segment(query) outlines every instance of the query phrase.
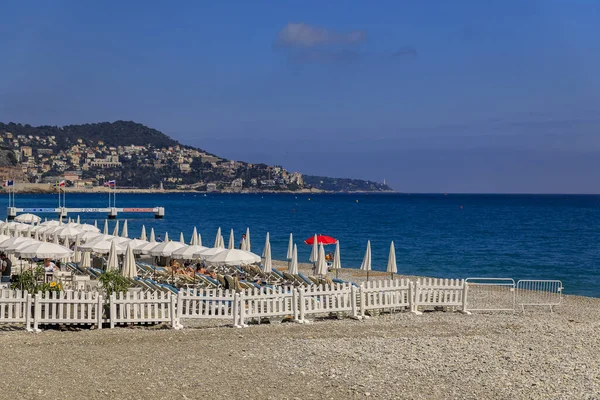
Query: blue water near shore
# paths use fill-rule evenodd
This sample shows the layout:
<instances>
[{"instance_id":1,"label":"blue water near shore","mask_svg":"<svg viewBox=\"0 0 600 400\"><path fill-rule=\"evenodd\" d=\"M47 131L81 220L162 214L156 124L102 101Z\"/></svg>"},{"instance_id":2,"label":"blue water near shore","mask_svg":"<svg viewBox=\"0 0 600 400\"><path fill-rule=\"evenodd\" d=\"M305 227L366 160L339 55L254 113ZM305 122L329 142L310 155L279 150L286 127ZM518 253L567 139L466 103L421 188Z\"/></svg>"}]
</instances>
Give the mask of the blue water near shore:
<instances>
[{"instance_id":1,"label":"blue water near shore","mask_svg":"<svg viewBox=\"0 0 600 400\"><path fill-rule=\"evenodd\" d=\"M364 253L367 240L371 240L374 270L385 270L391 240L395 241L399 273L452 278L479 277L511 277L517 279L561 279L566 293L600 297L600 228L600 196L570 195L408 195L400 194L272 195L262 194L244 195L179 193L175 194L118 194L117 202L118 207L166 207L166 217L156 221L151 214L119 214L119 220L128 219L130 237L139 235L142 224L163 235L168 231L171 239L178 239L181 231L189 241L194 225L199 229L205 245L212 246L217 228L221 227L227 243L230 229L234 229L237 244L246 228L250 226L252 249L259 254L262 250L266 232L270 232L273 258L285 259L289 234L293 232L299 251L299 261L307 262L311 248L301 242L315 233L331 235L340 240L343 267L359 268ZM71 194L67 196L67 207L107 207L107 195ZM54 207L58 204L57 195L17 195L17 207ZM106 217L102 214L81 214L82 221L92 222L97 219L101 228Z\"/></svg>"}]
</instances>

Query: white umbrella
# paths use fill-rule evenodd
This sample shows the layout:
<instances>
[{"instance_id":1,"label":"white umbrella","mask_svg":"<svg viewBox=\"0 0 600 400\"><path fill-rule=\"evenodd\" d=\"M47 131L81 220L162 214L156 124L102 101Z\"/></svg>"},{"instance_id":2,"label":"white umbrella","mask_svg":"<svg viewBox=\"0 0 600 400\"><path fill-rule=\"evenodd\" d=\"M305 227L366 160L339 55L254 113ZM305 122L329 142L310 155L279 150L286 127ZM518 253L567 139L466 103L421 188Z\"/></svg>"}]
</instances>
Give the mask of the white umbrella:
<instances>
[{"instance_id":1,"label":"white umbrella","mask_svg":"<svg viewBox=\"0 0 600 400\"><path fill-rule=\"evenodd\" d=\"M104 236L105 235L108 235L108 220L105 220L103 231Z\"/></svg>"},{"instance_id":2,"label":"white umbrella","mask_svg":"<svg viewBox=\"0 0 600 400\"><path fill-rule=\"evenodd\" d=\"M26 223L30 224L40 222L41 218L39 216L32 214L29 213L25 214L21 214L13 219L17 222Z\"/></svg>"},{"instance_id":3,"label":"white umbrella","mask_svg":"<svg viewBox=\"0 0 600 400\"><path fill-rule=\"evenodd\" d=\"M269 232L267 232L265 242L265 244L263 248L262 256L263 258L265 257L265 253L268 246L270 247L270 236Z\"/></svg>"},{"instance_id":4,"label":"white umbrella","mask_svg":"<svg viewBox=\"0 0 600 400\"><path fill-rule=\"evenodd\" d=\"M200 252L208 249L204 246L196 245L188 245L190 246L183 247L177 250L172 253L171 257L177 259L183 259L188 260L198 258L194 256Z\"/></svg>"},{"instance_id":5,"label":"white umbrella","mask_svg":"<svg viewBox=\"0 0 600 400\"><path fill-rule=\"evenodd\" d=\"M156 242L155 238L154 229L152 228L151 227L149 242L152 243Z\"/></svg>"},{"instance_id":6,"label":"white umbrella","mask_svg":"<svg viewBox=\"0 0 600 400\"><path fill-rule=\"evenodd\" d=\"M367 243L367 247L363 261L360 268L362 270L367 271L367 280L368 282L369 272L371 269L371 252L370 239Z\"/></svg>"},{"instance_id":7,"label":"white umbrella","mask_svg":"<svg viewBox=\"0 0 600 400\"><path fill-rule=\"evenodd\" d=\"M33 239L34 238L36 240L40 241L39 232L36 230L34 233Z\"/></svg>"},{"instance_id":8,"label":"white umbrella","mask_svg":"<svg viewBox=\"0 0 600 400\"><path fill-rule=\"evenodd\" d=\"M198 245L198 233L196 228L195 226L193 232L192 237L190 243L190 245Z\"/></svg>"},{"instance_id":9,"label":"white umbrella","mask_svg":"<svg viewBox=\"0 0 600 400\"><path fill-rule=\"evenodd\" d=\"M63 247L70 249L70 246L69 239L67 238L64 239ZM71 256L67 256L65 257L61 257L61 264L65 264L69 262L69 257Z\"/></svg>"},{"instance_id":10,"label":"white umbrella","mask_svg":"<svg viewBox=\"0 0 600 400\"><path fill-rule=\"evenodd\" d=\"M0 234L0 244L1 244L5 241L11 238L10 236L4 234Z\"/></svg>"},{"instance_id":11,"label":"white umbrella","mask_svg":"<svg viewBox=\"0 0 600 400\"><path fill-rule=\"evenodd\" d=\"M14 244L18 244L28 239L23 237L17 236L13 236L15 237L11 237L0 244L0 251L5 251L6 249Z\"/></svg>"},{"instance_id":12,"label":"white umbrella","mask_svg":"<svg viewBox=\"0 0 600 400\"><path fill-rule=\"evenodd\" d=\"M237 249L226 249L228 250L223 250L207 258L206 261L207 264L216 265L226 265L230 266L254 264L261 261L258 255L245 251Z\"/></svg>"},{"instance_id":13,"label":"white umbrella","mask_svg":"<svg viewBox=\"0 0 600 400\"><path fill-rule=\"evenodd\" d=\"M114 227L112 235L115 236L119 236L119 221L117 220L115 224L115 227Z\"/></svg>"},{"instance_id":14,"label":"white umbrella","mask_svg":"<svg viewBox=\"0 0 600 400\"><path fill-rule=\"evenodd\" d=\"M39 243L41 243L31 238L20 237L20 239L24 239L21 241L17 241L7 247L4 248L4 252L7 253L15 253L19 250L33 244Z\"/></svg>"},{"instance_id":15,"label":"white umbrella","mask_svg":"<svg viewBox=\"0 0 600 400\"><path fill-rule=\"evenodd\" d=\"M140 248L149 244L149 242L145 240L137 239L132 239L124 242L120 242L121 244L125 244L127 246L131 246L133 251L134 251L134 254L138 254L140 253L136 253L136 248Z\"/></svg>"},{"instance_id":16,"label":"white umbrella","mask_svg":"<svg viewBox=\"0 0 600 400\"><path fill-rule=\"evenodd\" d=\"M217 231L217 233L215 239L214 247L216 248L220 247L220 246L221 228L219 227Z\"/></svg>"},{"instance_id":17,"label":"white umbrella","mask_svg":"<svg viewBox=\"0 0 600 400\"><path fill-rule=\"evenodd\" d=\"M142 227L140 238L140 240L147 241L148 239L146 233L146 229L144 224Z\"/></svg>"},{"instance_id":18,"label":"white umbrella","mask_svg":"<svg viewBox=\"0 0 600 400\"><path fill-rule=\"evenodd\" d=\"M200 233L198 233L197 236L197 241L196 245L202 246L203 245L202 242L202 238Z\"/></svg>"},{"instance_id":19,"label":"white umbrella","mask_svg":"<svg viewBox=\"0 0 600 400\"><path fill-rule=\"evenodd\" d=\"M294 234L290 233L286 258L287 260L291 260L292 259L293 251L293 245L294 247L293 239L293 235Z\"/></svg>"},{"instance_id":20,"label":"white umbrella","mask_svg":"<svg viewBox=\"0 0 600 400\"><path fill-rule=\"evenodd\" d=\"M240 248L242 250L248 251L247 248L247 243L245 238L242 238L242 240Z\"/></svg>"},{"instance_id":21,"label":"white umbrella","mask_svg":"<svg viewBox=\"0 0 600 400\"><path fill-rule=\"evenodd\" d=\"M53 243L58 244L59 244L59 239L58 235L54 235L53 238Z\"/></svg>"},{"instance_id":22,"label":"white umbrella","mask_svg":"<svg viewBox=\"0 0 600 400\"><path fill-rule=\"evenodd\" d=\"M19 249L18 255L23 258L46 258L61 259L70 257L74 252L63 246L58 245L51 243L37 242L23 248Z\"/></svg>"},{"instance_id":23,"label":"white umbrella","mask_svg":"<svg viewBox=\"0 0 600 400\"><path fill-rule=\"evenodd\" d=\"M109 253L106 267L106 271L118 270L118 261L117 248L117 244L114 240L110 242L110 244Z\"/></svg>"},{"instance_id":24,"label":"white umbrella","mask_svg":"<svg viewBox=\"0 0 600 400\"><path fill-rule=\"evenodd\" d=\"M127 247L121 272L122 276L130 279L134 279L137 275L137 268L134 255L132 246L129 244Z\"/></svg>"},{"instance_id":25,"label":"white umbrella","mask_svg":"<svg viewBox=\"0 0 600 400\"><path fill-rule=\"evenodd\" d=\"M317 263L317 274L320 275L324 276L327 274L328 270L327 261L326 263L325 256L324 247L322 243L319 245L319 249Z\"/></svg>"},{"instance_id":26,"label":"white umbrella","mask_svg":"<svg viewBox=\"0 0 600 400\"><path fill-rule=\"evenodd\" d=\"M336 271L336 279L338 275L338 270L341 269L340 247L339 241L336 241L336 246L332 265L331 269L335 269Z\"/></svg>"},{"instance_id":27,"label":"white umbrella","mask_svg":"<svg viewBox=\"0 0 600 400\"><path fill-rule=\"evenodd\" d=\"M387 273L388 271L391 275L392 280L393 279L393 275L398 272L397 271L397 267L395 249L394 242L392 241L390 245L390 249L387 267Z\"/></svg>"},{"instance_id":28,"label":"white umbrella","mask_svg":"<svg viewBox=\"0 0 600 400\"><path fill-rule=\"evenodd\" d=\"M245 242L246 240L245 249L247 251L251 251L250 233L250 231L248 227L246 230L246 235Z\"/></svg>"},{"instance_id":29,"label":"white umbrella","mask_svg":"<svg viewBox=\"0 0 600 400\"><path fill-rule=\"evenodd\" d=\"M96 219L94 222L94 226L97 230L98 228L98 224Z\"/></svg>"},{"instance_id":30,"label":"white umbrella","mask_svg":"<svg viewBox=\"0 0 600 400\"><path fill-rule=\"evenodd\" d=\"M124 254L126 248L115 240L111 239L109 240L103 240L97 241L93 243L86 244L81 246L81 250L90 251L101 254L105 254L109 253L112 246L114 243L117 254Z\"/></svg>"},{"instance_id":31,"label":"white umbrella","mask_svg":"<svg viewBox=\"0 0 600 400\"><path fill-rule=\"evenodd\" d=\"M80 224L80 217L78 214L76 222L78 224Z\"/></svg>"},{"instance_id":32,"label":"white umbrella","mask_svg":"<svg viewBox=\"0 0 600 400\"><path fill-rule=\"evenodd\" d=\"M150 249L149 254L154 257L170 257L174 251L188 246L179 242L169 241L170 242L165 241L157 245Z\"/></svg>"},{"instance_id":33,"label":"white umbrella","mask_svg":"<svg viewBox=\"0 0 600 400\"><path fill-rule=\"evenodd\" d=\"M194 258L198 258L204 260L212 256L221 252L226 251L225 249L221 248L208 248L206 249L194 254Z\"/></svg>"},{"instance_id":34,"label":"white umbrella","mask_svg":"<svg viewBox=\"0 0 600 400\"><path fill-rule=\"evenodd\" d=\"M100 231L96 226L88 224L79 224L76 228L82 231L85 232L99 233Z\"/></svg>"},{"instance_id":35,"label":"white umbrella","mask_svg":"<svg viewBox=\"0 0 600 400\"><path fill-rule=\"evenodd\" d=\"M46 232L43 232L42 235L42 240L43 242L47 242L47 237Z\"/></svg>"},{"instance_id":36,"label":"white umbrella","mask_svg":"<svg viewBox=\"0 0 600 400\"><path fill-rule=\"evenodd\" d=\"M314 263L317 261L318 257L318 243L317 236L315 233L314 237L311 254L309 260L310 262Z\"/></svg>"},{"instance_id":37,"label":"white umbrella","mask_svg":"<svg viewBox=\"0 0 600 400\"><path fill-rule=\"evenodd\" d=\"M87 243L97 239L109 235L104 235L98 232L94 232L86 231L77 236L81 241Z\"/></svg>"},{"instance_id":38,"label":"white umbrella","mask_svg":"<svg viewBox=\"0 0 600 400\"><path fill-rule=\"evenodd\" d=\"M297 247L295 243L293 247L292 258L288 268L288 272L293 275L299 274L298 273L298 264L297 251Z\"/></svg>"},{"instance_id":39,"label":"white umbrella","mask_svg":"<svg viewBox=\"0 0 600 400\"><path fill-rule=\"evenodd\" d=\"M180 232L180 243L185 244L185 241L184 236L182 232Z\"/></svg>"},{"instance_id":40,"label":"white umbrella","mask_svg":"<svg viewBox=\"0 0 600 400\"><path fill-rule=\"evenodd\" d=\"M167 231L165 234L164 242L168 242L170 241L169 236Z\"/></svg>"},{"instance_id":41,"label":"white umbrella","mask_svg":"<svg viewBox=\"0 0 600 400\"><path fill-rule=\"evenodd\" d=\"M77 228L75 228L71 226L66 226L64 227L59 229L54 232L55 237L57 234L60 239L70 238L73 238L83 233L83 231Z\"/></svg>"},{"instance_id":42,"label":"white umbrella","mask_svg":"<svg viewBox=\"0 0 600 400\"><path fill-rule=\"evenodd\" d=\"M266 241L266 246L264 252L263 272L268 274L272 273L271 249L270 242Z\"/></svg>"},{"instance_id":43,"label":"white umbrella","mask_svg":"<svg viewBox=\"0 0 600 400\"><path fill-rule=\"evenodd\" d=\"M121 232L121 237L126 238L128 238L128 229L127 220L125 220L123 225L122 234Z\"/></svg>"},{"instance_id":44,"label":"white umbrella","mask_svg":"<svg viewBox=\"0 0 600 400\"><path fill-rule=\"evenodd\" d=\"M56 226L60 225L60 222L55 220L46 220L46 221L40 224L40 225L45 226Z\"/></svg>"},{"instance_id":45,"label":"white umbrella","mask_svg":"<svg viewBox=\"0 0 600 400\"><path fill-rule=\"evenodd\" d=\"M235 230L231 229L229 238L228 249L230 249L230 250L235 248L234 235L234 231Z\"/></svg>"},{"instance_id":46,"label":"white umbrella","mask_svg":"<svg viewBox=\"0 0 600 400\"><path fill-rule=\"evenodd\" d=\"M81 261L81 252L79 248L81 244L81 240L79 236L75 239L73 258L73 262L78 263L82 262Z\"/></svg>"},{"instance_id":47,"label":"white umbrella","mask_svg":"<svg viewBox=\"0 0 600 400\"><path fill-rule=\"evenodd\" d=\"M91 266L91 252L89 251L84 251L82 255L81 267L84 268L90 268Z\"/></svg>"}]
</instances>

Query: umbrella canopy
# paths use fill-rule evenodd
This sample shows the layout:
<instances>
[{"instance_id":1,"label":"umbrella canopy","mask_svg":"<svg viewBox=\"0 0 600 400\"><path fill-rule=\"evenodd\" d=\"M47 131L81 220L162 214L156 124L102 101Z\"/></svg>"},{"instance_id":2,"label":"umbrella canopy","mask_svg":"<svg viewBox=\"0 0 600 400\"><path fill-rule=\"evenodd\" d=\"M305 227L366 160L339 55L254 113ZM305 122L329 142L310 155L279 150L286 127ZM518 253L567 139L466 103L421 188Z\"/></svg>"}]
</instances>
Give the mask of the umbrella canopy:
<instances>
[{"instance_id":1,"label":"umbrella canopy","mask_svg":"<svg viewBox=\"0 0 600 400\"><path fill-rule=\"evenodd\" d=\"M194 258L198 258L204 260L205 260L210 257L221 252L225 251L225 249L221 248L208 248L206 249L194 254Z\"/></svg>"},{"instance_id":2,"label":"umbrella canopy","mask_svg":"<svg viewBox=\"0 0 600 400\"><path fill-rule=\"evenodd\" d=\"M184 247L174 251L171 256L171 258L188 260L197 258L199 257L195 257L196 254L208 249L206 247L198 245L192 245Z\"/></svg>"},{"instance_id":3,"label":"umbrella canopy","mask_svg":"<svg viewBox=\"0 0 600 400\"><path fill-rule=\"evenodd\" d=\"M105 220L103 231L104 236L105 235L108 235L108 220Z\"/></svg>"},{"instance_id":4,"label":"umbrella canopy","mask_svg":"<svg viewBox=\"0 0 600 400\"><path fill-rule=\"evenodd\" d=\"M325 258L325 254L323 244L320 244L319 247L318 257L317 264L317 274L320 275L326 275L328 271L328 268L327 263Z\"/></svg>"},{"instance_id":5,"label":"umbrella canopy","mask_svg":"<svg viewBox=\"0 0 600 400\"><path fill-rule=\"evenodd\" d=\"M234 234L234 230L232 229L231 228L229 239L228 245L228 249L230 249L230 250L235 248Z\"/></svg>"},{"instance_id":6,"label":"umbrella canopy","mask_svg":"<svg viewBox=\"0 0 600 400\"><path fill-rule=\"evenodd\" d=\"M46 226L56 226L60 225L60 222L55 220L48 220L44 222L39 225Z\"/></svg>"},{"instance_id":7,"label":"umbrella canopy","mask_svg":"<svg viewBox=\"0 0 600 400\"><path fill-rule=\"evenodd\" d=\"M317 261L318 257L318 244L317 235L315 234L313 239L311 243L312 245L312 249L309 261L314 263Z\"/></svg>"},{"instance_id":8,"label":"umbrella canopy","mask_svg":"<svg viewBox=\"0 0 600 400\"><path fill-rule=\"evenodd\" d=\"M250 232L249 228L247 228L246 231L246 235L245 240L246 244L245 245L246 249L244 250L249 251L251 251L250 233Z\"/></svg>"},{"instance_id":9,"label":"umbrella canopy","mask_svg":"<svg viewBox=\"0 0 600 400\"><path fill-rule=\"evenodd\" d=\"M77 224L80 224L80 217L78 214L76 221Z\"/></svg>"},{"instance_id":10,"label":"umbrella canopy","mask_svg":"<svg viewBox=\"0 0 600 400\"><path fill-rule=\"evenodd\" d=\"M149 254L154 257L170 257L173 252L184 247L188 247L186 245L178 242L170 241L165 241L155 246L150 249Z\"/></svg>"},{"instance_id":11,"label":"umbrella canopy","mask_svg":"<svg viewBox=\"0 0 600 400\"><path fill-rule=\"evenodd\" d=\"M36 215L28 213L24 214L21 214L14 218L16 222L32 224L33 223L37 223L41 221L40 217Z\"/></svg>"},{"instance_id":12,"label":"umbrella canopy","mask_svg":"<svg viewBox=\"0 0 600 400\"><path fill-rule=\"evenodd\" d=\"M114 240L110 242L110 244L109 253L106 267L106 271L109 271L118 270L118 261L117 248L117 244Z\"/></svg>"},{"instance_id":13,"label":"umbrella canopy","mask_svg":"<svg viewBox=\"0 0 600 400\"><path fill-rule=\"evenodd\" d=\"M313 244L316 239L317 243L317 244L330 245L335 244L337 240L334 238L329 236L323 235L316 235L312 237L305 240L304 242L309 245L313 245Z\"/></svg>"},{"instance_id":14,"label":"umbrella canopy","mask_svg":"<svg viewBox=\"0 0 600 400\"><path fill-rule=\"evenodd\" d=\"M99 233L100 231L96 226L88 224L79 224L76 228L84 232L88 232Z\"/></svg>"},{"instance_id":15,"label":"umbrella canopy","mask_svg":"<svg viewBox=\"0 0 600 400\"><path fill-rule=\"evenodd\" d=\"M87 231L82 233L77 236L81 241L87 243L98 239L104 236L105 236L98 232L93 232Z\"/></svg>"},{"instance_id":16,"label":"umbrella canopy","mask_svg":"<svg viewBox=\"0 0 600 400\"><path fill-rule=\"evenodd\" d=\"M81 250L90 251L101 254L108 254L110 251L114 243L115 249L117 254L124 254L126 248L121 244L119 244L115 239L108 240L101 240L91 243L87 243L81 246Z\"/></svg>"},{"instance_id":17,"label":"umbrella canopy","mask_svg":"<svg viewBox=\"0 0 600 400\"><path fill-rule=\"evenodd\" d=\"M263 248L262 257L265 257L265 253L268 246L270 247L270 234L268 231L266 234L265 244Z\"/></svg>"},{"instance_id":18,"label":"umbrella canopy","mask_svg":"<svg viewBox=\"0 0 600 400\"><path fill-rule=\"evenodd\" d=\"M370 271L371 269L371 250L370 241L368 241L366 250L364 258L361 265L360 269L366 271Z\"/></svg>"},{"instance_id":19,"label":"umbrella canopy","mask_svg":"<svg viewBox=\"0 0 600 400\"><path fill-rule=\"evenodd\" d=\"M114 228L113 231L112 235L115 236L119 236L119 221L117 220Z\"/></svg>"},{"instance_id":20,"label":"umbrella canopy","mask_svg":"<svg viewBox=\"0 0 600 400\"><path fill-rule=\"evenodd\" d=\"M155 237L154 229L152 228L151 227L149 242L152 243L156 242Z\"/></svg>"},{"instance_id":21,"label":"umbrella canopy","mask_svg":"<svg viewBox=\"0 0 600 400\"><path fill-rule=\"evenodd\" d=\"M392 274L397 273L397 267L395 249L394 242L392 241L390 245L390 249L387 267L387 272Z\"/></svg>"},{"instance_id":22,"label":"umbrella canopy","mask_svg":"<svg viewBox=\"0 0 600 400\"><path fill-rule=\"evenodd\" d=\"M73 262L78 263L82 262L81 261L81 252L79 248L81 244L81 240L79 236L78 236L75 241L73 253Z\"/></svg>"},{"instance_id":23,"label":"umbrella canopy","mask_svg":"<svg viewBox=\"0 0 600 400\"><path fill-rule=\"evenodd\" d=\"M287 260L291 260L292 259L293 251L293 235L294 234L290 233L286 258Z\"/></svg>"},{"instance_id":24,"label":"umbrella canopy","mask_svg":"<svg viewBox=\"0 0 600 400\"><path fill-rule=\"evenodd\" d=\"M59 259L71 257L73 255L73 251L63 246L57 245L53 243L38 242L20 249L19 250L18 255L23 258L48 258Z\"/></svg>"},{"instance_id":25,"label":"umbrella canopy","mask_svg":"<svg viewBox=\"0 0 600 400\"><path fill-rule=\"evenodd\" d=\"M185 241L184 236L182 232L180 232L180 243L182 244L186 244Z\"/></svg>"},{"instance_id":26,"label":"umbrella canopy","mask_svg":"<svg viewBox=\"0 0 600 400\"><path fill-rule=\"evenodd\" d=\"M263 272L266 273L270 273L272 272L272 268L271 249L270 242L267 241L264 253Z\"/></svg>"},{"instance_id":27,"label":"umbrella canopy","mask_svg":"<svg viewBox=\"0 0 600 400\"><path fill-rule=\"evenodd\" d=\"M336 247L335 251L332 265L331 269L341 269L341 268L340 247L339 242L340 241L336 242Z\"/></svg>"},{"instance_id":28,"label":"umbrella canopy","mask_svg":"<svg viewBox=\"0 0 600 400\"><path fill-rule=\"evenodd\" d=\"M133 251L131 244L130 243L127 247L121 272L122 276L130 279L134 279L137 275L137 268Z\"/></svg>"},{"instance_id":29,"label":"umbrella canopy","mask_svg":"<svg viewBox=\"0 0 600 400\"><path fill-rule=\"evenodd\" d=\"M69 238L73 238L83 233L83 231L77 228L75 228L71 226L66 226L64 227L59 229L54 232L54 235L58 235L58 237L62 239Z\"/></svg>"},{"instance_id":30,"label":"umbrella canopy","mask_svg":"<svg viewBox=\"0 0 600 400\"><path fill-rule=\"evenodd\" d=\"M22 241L18 241L4 248L4 252L9 253L16 253L16 251L33 244L42 243L34 239L30 238L21 237Z\"/></svg>"},{"instance_id":31,"label":"umbrella canopy","mask_svg":"<svg viewBox=\"0 0 600 400\"><path fill-rule=\"evenodd\" d=\"M97 220L94 220L94 227L98 229L98 225Z\"/></svg>"},{"instance_id":32,"label":"umbrella canopy","mask_svg":"<svg viewBox=\"0 0 600 400\"><path fill-rule=\"evenodd\" d=\"M209 257L205 260L207 264L216 265L227 265L232 266L253 264L261 261L258 255L245 251L237 249L233 249L223 250Z\"/></svg>"},{"instance_id":33,"label":"umbrella canopy","mask_svg":"<svg viewBox=\"0 0 600 400\"><path fill-rule=\"evenodd\" d=\"M165 234L164 242L168 242L170 241L169 236L167 231Z\"/></svg>"},{"instance_id":34,"label":"umbrella canopy","mask_svg":"<svg viewBox=\"0 0 600 400\"><path fill-rule=\"evenodd\" d=\"M219 248L220 246L221 228L219 227L217 231L217 233L215 237L214 248Z\"/></svg>"},{"instance_id":35,"label":"umbrella canopy","mask_svg":"<svg viewBox=\"0 0 600 400\"><path fill-rule=\"evenodd\" d=\"M291 261L288 267L288 271L289 273L294 275L298 274L298 266L297 247L295 243L293 247L292 257Z\"/></svg>"},{"instance_id":36,"label":"umbrella canopy","mask_svg":"<svg viewBox=\"0 0 600 400\"><path fill-rule=\"evenodd\" d=\"M81 267L86 268L90 268L91 266L91 252L87 251L85 252L83 252L82 255Z\"/></svg>"},{"instance_id":37,"label":"umbrella canopy","mask_svg":"<svg viewBox=\"0 0 600 400\"><path fill-rule=\"evenodd\" d=\"M9 247L27 240L29 239L28 238L18 236L12 237L0 243L0 251L6 251L7 247L8 249ZM33 240L34 239L30 239L28 240Z\"/></svg>"},{"instance_id":38,"label":"umbrella canopy","mask_svg":"<svg viewBox=\"0 0 600 400\"><path fill-rule=\"evenodd\" d=\"M198 240L198 233L196 228L195 226L193 232L192 237L190 243L190 245L199 245Z\"/></svg>"},{"instance_id":39,"label":"umbrella canopy","mask_svg":"<svg viewBox=\"0 0 600 400\"><path fill-rule=\"evenodd\" d=\"M147 241L148 239L146 233L146 229L144 224L142 227L140 238L140 240Z\"/></svg>"},{"instance_id":40,"label":"umbrella canopy","mask_svg":"<svg viewBox=\"0 0 600 400\"><path fill-rule=\"evenodd\" d=\"M128 227L127 220L125 220L123 225L122 234L121 232L121 237L126 238L128 238Z\"/></svg>"}]
</instances>

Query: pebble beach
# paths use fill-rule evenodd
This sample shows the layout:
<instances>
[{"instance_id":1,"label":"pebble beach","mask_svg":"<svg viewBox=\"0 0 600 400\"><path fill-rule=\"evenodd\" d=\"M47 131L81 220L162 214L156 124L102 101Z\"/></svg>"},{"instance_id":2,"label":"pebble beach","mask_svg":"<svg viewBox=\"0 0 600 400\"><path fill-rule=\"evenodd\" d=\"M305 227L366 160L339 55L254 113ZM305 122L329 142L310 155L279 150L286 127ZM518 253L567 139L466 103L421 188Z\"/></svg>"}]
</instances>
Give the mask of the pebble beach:
<instances>
[{"instance_id":1,"label":"pebble beach","mask_svg":"<svg viewBox=\"0 0 600 400\"><path fill-rule=\"evenodd\" d=\"M245 329L233 329L220 322L189 327L180 331L170 330L160 326L95 330L67 328L34 334L8 328L0 331L0 357L3 361L3 387L0 398L13 399L165 399L229 399L342 399L355 398L408 399L600 399L600 299L565 295L563 303L552 314L548 308L530 308L524 313L497 312L466 315L456 312L432 311L417 317L405 311L379 315L362 321L324 318L305 325L290 323L252 325ZM358 282L366 278L360 270L340 270L340 277ZM385 273L371 273L371 279L387 278Z\"/></svg>"}]
</instances>

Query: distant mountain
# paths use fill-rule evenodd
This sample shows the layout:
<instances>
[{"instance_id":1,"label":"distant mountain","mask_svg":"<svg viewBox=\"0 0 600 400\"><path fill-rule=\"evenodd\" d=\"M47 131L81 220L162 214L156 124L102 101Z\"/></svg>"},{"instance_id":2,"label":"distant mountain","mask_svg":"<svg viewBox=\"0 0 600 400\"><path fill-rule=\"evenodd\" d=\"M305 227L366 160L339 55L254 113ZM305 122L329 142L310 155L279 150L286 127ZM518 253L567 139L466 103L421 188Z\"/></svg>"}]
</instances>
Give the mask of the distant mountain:
<instances>
[{"instance_id":1,"label":"distant mountain","mask_svg":"<svg viewBox=\"0 0 600 400\"><path fill-rule=\"evenodd\" d=\"M194 147L182 144L159 131L133 121L118 121L64 126L34 126L16 123L0 124L0 139L6 148L15 151L18 159L10 152L5 155L7 160L14 165L18 164L31 182L51 181L63 175L74 177L86 186L102 184L103 179L117 179L122 186L145 188L159 188L217 191L259 191L304 190L384 192L392 190L389 186L371 181L310 176L289 172L281 167L230 161Z\"/></svg>"}]
</instances>

